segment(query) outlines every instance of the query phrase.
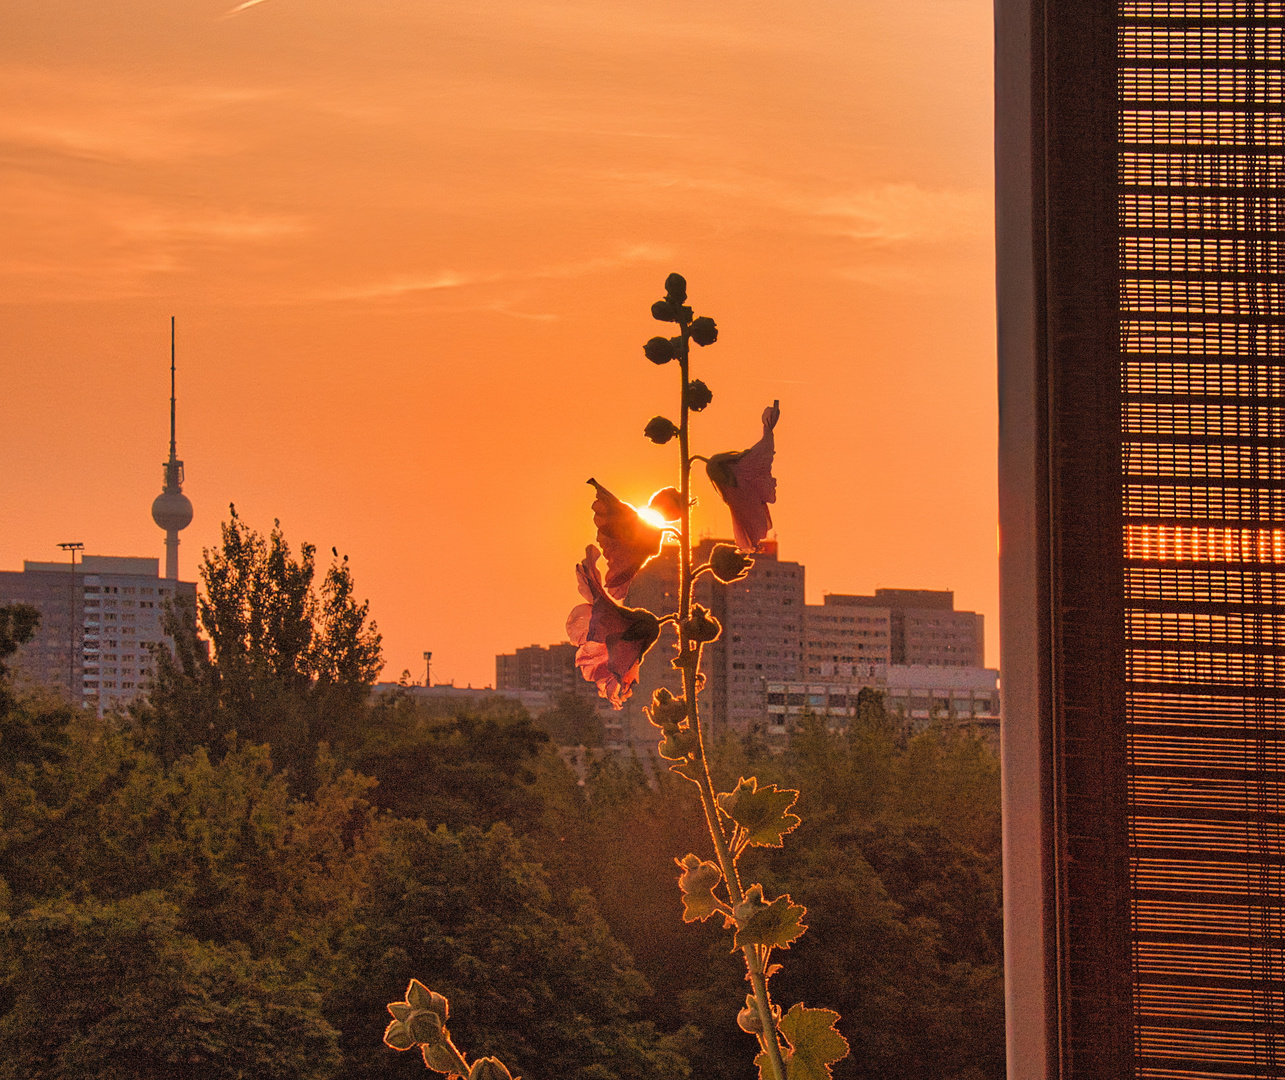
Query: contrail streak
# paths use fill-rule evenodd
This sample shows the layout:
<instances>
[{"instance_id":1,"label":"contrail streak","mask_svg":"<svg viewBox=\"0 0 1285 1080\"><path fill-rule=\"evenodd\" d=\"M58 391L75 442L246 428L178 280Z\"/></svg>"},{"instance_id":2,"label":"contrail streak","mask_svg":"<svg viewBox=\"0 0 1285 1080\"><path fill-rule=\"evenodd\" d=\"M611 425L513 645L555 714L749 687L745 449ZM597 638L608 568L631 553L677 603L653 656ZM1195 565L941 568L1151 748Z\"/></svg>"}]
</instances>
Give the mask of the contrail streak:
<instances>
[{"instance_id":1,"label":"contrail streak","mask_svg":"<svg viewBox=\"0 0 1285 1080\"><path fill-rule=\"evenodd\" d=\"M221 17L225 19L229 18L249 8L264 2L266 0L244 0L244 1L228 11Z\"/></svg>"}]
</instances>

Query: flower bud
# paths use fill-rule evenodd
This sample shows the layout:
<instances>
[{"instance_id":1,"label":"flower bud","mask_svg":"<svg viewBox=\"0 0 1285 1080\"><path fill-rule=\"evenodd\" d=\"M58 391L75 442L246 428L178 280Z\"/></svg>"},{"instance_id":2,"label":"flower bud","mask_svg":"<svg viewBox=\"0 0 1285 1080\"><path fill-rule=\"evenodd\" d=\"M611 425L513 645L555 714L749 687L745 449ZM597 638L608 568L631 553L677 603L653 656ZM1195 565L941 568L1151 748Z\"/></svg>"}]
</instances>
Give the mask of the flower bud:
<instances>
[{"instance_id":1,"label":"flower bud","mask_svg":"<svg viewBox=\"0 0 1285 1080\"><path fill-rule=\"evenodd\" d=\"M652 362L658 365L663 365L675 358L675 354L671 340L667 338L657 336L648 340L644 346L644 354Z\"/></svg>"},{"instance_id":2,"label":"flower bud","mask_svg":"<svg viewBox=\"0 0 1285 1080\"><path fill-rule=\"evenodd\" d=\"M706 384L700 379L690 381L685 391L684 400L689 409L700 412L712 401L712 393Z\"/></svg>"},{"instance_id":3,"label":"flower bud","mask_svg":"<svg viewBox=\"0 0 1285 1080\"><path fill-rule=\"evenodd\" d=\"M651 308L652 317L658 321L677 322L678 318L673 305L667 300L661 300L654 303Z\"/></svg>"},{"instance_id":4,"label":"flower bud","mask_svg":"<svg viewBox=\"0 0 1285 1080\"><path fill-rule=\"evenodd\" d=\"M724 584L729 584L744 578L754 562L752 558L739 552L733 545L717 544L711 553L709 563L713 574L717 580Z\"/></svg>"},{"instance_id":5,"label":"flower bud","mask_svg":"<svg viewBox=\"0 0 1285 1080\"><path fill-rule=\"evenodd\" d=\"M684 277L677 273L671 273L665 280L666 297L671 303L681 304L687 299L687 283Z\"/></svg>"},{"instance_id":6,"label":"flower bud","mask_svg":"<svg viewBox=\"0 0 1285 1080\"><path fill-rule=\"evenodd\" d=\"M679 429L669 419L659 416L652 418L644 428L644 435L659 446L665 444L679 433Z\"/></svg>"},{"instance_id":7,"label":"flower bud","mask_svg":"<svg viewBox=\"0 0 1285 1080\"><path fill-rule=\"evenodd\" d=\"M733 919L739 927L744 927L757 913L766 910L771 906L763 900L761 884L755 883L746 890L742 902L736 905L733 911Z\"/></svg>"},{"instance_id":8,"label":"flower bud","mask_svg":"<svg viewBox=\"0 0 1285 1080\"><path fill-rule=\"evenodd\" d=\"M697 732L688 726L684 728L673 728L666 732L664 737L658 745L658 753L660 757L673 761L680 761L696 753L699 749L699 738Z\"/></svg>"},{"instance_id":9,"label":"flower bud","mask_svg":"<svg viewBox=\"0 0 1285 1080\"><path fill-rule=\"evenodd\" d=\"M676 698L667 688L660 688L654 691L651 706L649 710L649 720L655 726L662 728L677 726L688 716L688 707L685 698Z\"/></svg>"},{"instance_id":10,"label":"flower bud","mask_svg":"<svg viewBox=\"0 0 1285 1080\"><path fill-rule=\"evenodd\" d=\"M712 344L717 340L718 332L714 319L707 317L696 318L690 325L690 338L701 346L707 346Z\"/></svg>"},{"instance_id":11,"label":"flower bud","mask_svg":"<svg viewBox=\"0 0 1285 1080\"><path fill-rule=\"evenodd\" d=\"M689 640L700 642L710 642L716 640L721 632L721 626L717 620L710 615L709 610L699 604L693 604L691 613L687 619L683 621L682 628Z\"/></svg>"},{"instance_id":12,"label":"flower bud","mask_svg":"<svg viewBox=\"0 0 1285 1080\"><path fill-rule=\"evenodd\" d=\"M683 505L681 493L675 488L669 487L656 492L649 501L649 507L660 514L667 521L675 521L681 519Z\"/></svg>"},{"instance_id":13,"label":"flower bud","mask_svg":"<svg viewBox=\"0 0 1285 1080\"><path fill-rule=\"evenodd\" d=\"M746 1006L737 1014L737 1024L742 1030L752 1034L760 1034L763 1030L763 1025L756 1006L754 997L751 993L746 999Z\"/></svg>"}]
</instances>

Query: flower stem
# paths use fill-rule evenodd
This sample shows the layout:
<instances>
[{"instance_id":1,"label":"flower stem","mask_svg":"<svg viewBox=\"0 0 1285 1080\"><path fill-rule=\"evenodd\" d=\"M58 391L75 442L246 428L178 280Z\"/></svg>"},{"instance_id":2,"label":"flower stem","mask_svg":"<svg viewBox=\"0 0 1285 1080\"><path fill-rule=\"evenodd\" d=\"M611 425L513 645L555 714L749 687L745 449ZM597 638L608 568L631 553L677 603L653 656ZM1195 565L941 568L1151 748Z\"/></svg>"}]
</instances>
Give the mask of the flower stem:
<instances>
[{"instance_id":1,"label":"flower stem","mask_svg":"<svg viewBox=\"0 0 1285 1080\"><path fill-rule=\"evenodd\" d=\"M706 756L697 698L697 675L700 667L701 643L689 642L684 623L690 615L694 580L691 563L690 482L692 462L697 459L689 454L689 418L688 397L690 350L688 324L682 324L682 347L679 359L681 379L681 398L679 431L681 515L680 557L679 650L685 697L688 706L690 723L697 736L699 770L697 783L707 824L733 909L745 899L736 863L722 827ZM772 1080L787 1080L765 975L764 958L754 946L743 947L757 1012L762 1026L760 1041L767 1055Z\"/></svg>"}]
</instances>

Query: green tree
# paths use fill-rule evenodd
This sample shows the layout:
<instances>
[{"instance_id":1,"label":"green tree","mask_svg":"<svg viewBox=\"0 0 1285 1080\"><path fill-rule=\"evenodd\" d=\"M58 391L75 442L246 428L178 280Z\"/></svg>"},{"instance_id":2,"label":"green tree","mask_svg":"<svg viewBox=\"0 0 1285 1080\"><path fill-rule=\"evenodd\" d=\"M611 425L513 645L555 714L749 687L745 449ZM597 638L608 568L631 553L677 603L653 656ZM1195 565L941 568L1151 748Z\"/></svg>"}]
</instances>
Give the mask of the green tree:
<instances>
[{"instance_id":1,"label":"green tree","mask_svg":"<svg viewBox=\"0 0 1285 1080\"><path fill-rule=\"evenodd\" d=\"M10 673L7 663L10 657L24 644L30 640L39 623L39 611L34 606L18 603L0 605L0 681L8 681Z\"/></svg>"},{"instance_id":2,"label":"green tree","mask_svg":"<svg viewBox=\"0 0 1285 1080\"><path fill-rule=\"evenodd\" d=\"M14 692L9 662L20 647L31 639L39 623L39 610L27 604L0 605L0 775L12 775L20 763L35 771L45 764L61 760L67 747L66 729L72 712L66 705L36 692L21 698Z\"/></svg>"},{"instance_id":3,"label":"green tree","mask_svg":"<svg viewBox=\"0 0 1285 1080\"><path fill-rule=\"evenodd\" d=\"M369 691L382 665L381 639L365 602L357 603L347 558L333 562L316 588L315 546L304 543L295 557L277 523L266 538L243 523L232 506L219 549L205 551L200 572L204 588L196 606L199 626L209 640L196 637L190 611L172 610L167 627L176 642L173 654L161 649L148 702L135 711L140 722L151 735L152 744L168 761L200 744L220 751L230 736L272 745L275 758L305 788L315 781L311 771L315 746L319 740L342 746L358 741Z\"/></svg>"},{"instance_id":4,"label":"green tree","mask_svg":"<svg viewBox=\"0 0 1285 1080\"><path fill-rule=\"evenodd\" d=\"M316 989L288 978L277 961L253 958L245 947L205 943L181 932L179 910L157 893L145 893L112 903L63 900L31 909L3 927L7 960L4 989L10 1003L0 1016L0 1078L8 1080L76 1080L89 1075L105 1080L170 1080L174 1077L237 1080L249 1076L273 1080L326 1080L338 1071L337 1033L323 1018Z\"/></svg>"},{"instance_id":5,"label":"green tree","mask_svg":"<svg viewBox=\"0 0 1285 1080\"><path fill-rule=\"evenodd\" d=\"M583 694L564 692L558 695L552 707L540 713L536 720L537 725L546 732L557 745L595 747L601 746L603 739L603 725L593 701Z\"/></svg>"},{"instance_id":6,"label":"green tree","mask_svg":"<svg viewBox=\"0 0 1285 1080\"><path fill-rule=\"evenodd\" d=\"M979 740L940 728L904 739L876 691L868 691L845 730L831 731L822 716L800 716L783 754L765 754L754 740L728 738L709 750L710 770L722 788L754 770L762 780L802 791L797 806L803 822L783 849L755 849L746 856L745 869L772 891L786 887L808 908L809 933L791 946L791 960L776 979L790 999L831 1004L844 1016L838 1027L852 1040L852 1055L832 1066L836 1080L916 1080L923 1076L976 1080L1000 1080L1004 1073L998 765ZM576 828L564 830L576 844L580 860L565 858L569 878L589 884L613 930L628 945L649 983L663 990L647 1002L646 1014L671 1032L686 1023L699 1025L703 1037L689 1054L694 1074L710 1080L739 1079L749 1037L728 1019L745 999L733 956L715 923L673 925L682 908L671 851L691 848L689 791L658 763L650 782L633 766L605 762L590 773Z\"/></svg>"},{"instance_id":7,"label":"green tree","mask_svg":"<svg viewBox=\"0 0 1285 1080\"><path fill-rule=\"evenodd\" d=\"M487 831L432 829L422 821L399 821L386 833L386 846L374 866L371 903L362 920L369 943L360 950L366 962L339 1000L348 1013L337 1022L345 1034L346 1075L353 1079L424 1074L418 1055L398 1056L369 1039L368 1016L384 1015L384 1004L403 993L407 970L416 971L450 999L452 1037L473 1056L497 1055L520 1074L580 1080L669 1080L690 1075L683 1053L687 1037L667 1038L633 1014L648 990L625 949L614 939L587 892L556 890L523 841L501 824Z\"/></svg>"},{"instance_id":8,"label":"green tree","mask_svg":"<svg viewBox=\"0 0 1285 1080\"><path fill-rule=\"evenodd\" d=\"M536 784L540 757L548 745L548 735L535 727L521 703L498 697L485 703L443 704L418 701L403 693L383 696L367 713L360 744L351 748L348 759L356 770L379 780L370 798L381 808L405 817L423 817L430 825L445 824L455 829L468 825L484 827L503 821L522 833L538 830L543 801Z\"/></svg>"}]
</instances>

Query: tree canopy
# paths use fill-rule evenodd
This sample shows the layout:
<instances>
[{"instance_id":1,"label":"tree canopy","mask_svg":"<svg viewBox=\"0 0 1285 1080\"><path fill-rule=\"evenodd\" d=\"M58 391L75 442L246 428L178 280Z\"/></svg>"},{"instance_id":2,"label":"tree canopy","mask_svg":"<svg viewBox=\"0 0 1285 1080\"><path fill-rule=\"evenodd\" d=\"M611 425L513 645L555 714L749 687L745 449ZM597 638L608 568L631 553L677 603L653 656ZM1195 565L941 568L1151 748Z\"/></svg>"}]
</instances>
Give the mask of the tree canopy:
<instances>
[{"instance_id":1,"label":"tree canopy","mask_svg":"<svg viewBox=\"0 0 1285 1080\"><path fill-rule=\"evenodd\" d=\"M453 1030L474 1055L497 1055L522 1075L601 1080L744 1077L750 1036L736 1026L745 975L716 919L685 925L675 857L703 850L694 790L651 754L597 759L580 785L527 712L515 702L429 705L403 693L370 698L379 638L341 560L315 592L312 547L293 555L278 530L260 538L233 517L202 569L207 588L196 629L171 612L177 634L147 701L130 716L83 713L51 698L18 693L0 669L0 1080L67 1076L324 1079L425 1075L419 1059L381 1046L385 1008L415 975L450 996ZM863 692L856 719L842 733L805 714L778 755L756 737L727 738L708 750L718 789L730 792L742 776L799 790L799 825L784 848L751 848L744 865L770 892L788 885L810 924L777 981L788 1000L834 1005L853 1053L833 1067L837 1080L999 1080L1003 1073L998 765L977 739L939 727L905 739L875 692ZM32 631L33 615L0 607L0 666Z\"/></svg>"},{"instance_id":2,"label":"tree canopy","mask_svg":"<svg viewBox=\"0 0 1285 1080\"><path fill-rule=\"evenodd\" d=\"M316 742L345 743L358 739L369 692L383 664L380 633L369 617L369 602L358 603L347 558L335 558L316 587L315 545L304 543L295 556L277 523L266 538L245 524L232 506L218 548L206 551L199 571L203 587L195 612L173 607L167 614L166 630L175 641L174 651L158 650L156 675L147 703L135 711L141 723L151 734L153 747L169 761L197 746L220 749L230 736L271 744L277 764L291 771L298 785L313 784L312 759Z\"/></svg>"}]
</instances>

